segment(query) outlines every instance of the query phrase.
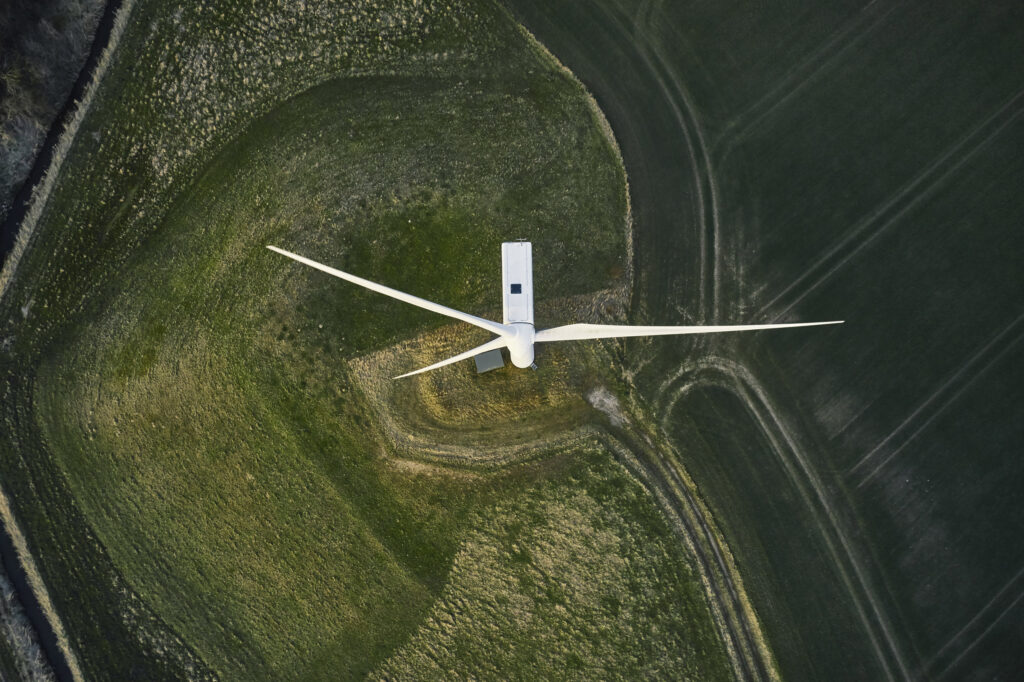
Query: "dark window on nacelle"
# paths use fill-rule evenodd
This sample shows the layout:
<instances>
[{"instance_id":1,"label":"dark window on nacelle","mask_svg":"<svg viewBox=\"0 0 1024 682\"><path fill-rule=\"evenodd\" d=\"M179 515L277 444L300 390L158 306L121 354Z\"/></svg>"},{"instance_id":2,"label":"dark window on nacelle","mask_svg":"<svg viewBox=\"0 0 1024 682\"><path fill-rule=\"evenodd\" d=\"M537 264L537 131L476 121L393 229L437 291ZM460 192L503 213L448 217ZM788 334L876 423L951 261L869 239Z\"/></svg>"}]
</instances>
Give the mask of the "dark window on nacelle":
<instances>
[{"instance_id":1,"label":"dark window on nacelle","mask_svg":"<svg viewBox=\"0 0 1024 682\"><path fill-rule=\"evenodd\" d=\"M522 293L522 289L521 284L516 283L512 283L514 284L511 284L511 293L514 294L520 294Z\"/></svg>"}]
</instances>

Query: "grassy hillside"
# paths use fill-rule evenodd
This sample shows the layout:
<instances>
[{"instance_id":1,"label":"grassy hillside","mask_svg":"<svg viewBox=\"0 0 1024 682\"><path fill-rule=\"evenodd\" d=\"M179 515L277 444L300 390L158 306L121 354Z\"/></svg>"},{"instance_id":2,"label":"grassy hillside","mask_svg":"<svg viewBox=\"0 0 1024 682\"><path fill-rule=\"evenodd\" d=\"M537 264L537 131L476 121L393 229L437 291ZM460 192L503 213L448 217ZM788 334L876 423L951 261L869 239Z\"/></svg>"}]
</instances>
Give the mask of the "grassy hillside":
<instances>
[{"instance_id":1,"label":"grassy hillside","mask_svg":"<svg viewBox=\"0 0 1024 682\"><path fill-rule=\"evenodd\" d=\"M636 379L726 531L784 674L799 679L929 678L1012 679L1019 675L1024 516L1021 399L1021 199L1024 72L1020 55L1024 18L1017 3L843 2L839 3L647 2L543 3L509 0L525 22L594 92L620 137L633 192L638 274L633 309L638 320L662 323L688 317L725 323L845 319L843 327L738 338L630 344L627 356L638 358Z\"/></svg>"},{"instance_id":2,"label":"grassy hillside","mask_svg":"<svg viewBox=\"0 0 1024 682\"><path fill-rule=\"evenodd\" d=\"M469 517L469 530L454 558L448 583L417 633L374 673L384 679L479 677L491 679L618 678L731 679L724 659L715 653L720 644L704 620L700 589L688 564L680 562L674 539L664 527L657 511L649 505L645 492L616 465L611 465L602 449L587 444L575 451L569 461L554 460L565 473L533 482L518 495Z\"/></svg>"},{"instance_id":3,"label":"grassy hillside","mask_svg":"<svg viewBox=\"0 0 1024 682\"><path fill-rule=\"evenodd\" d=\"M595 647L578 664L612 674L680 668L702 679L727 676L726 659L689 558L643 492L604 449L578 443L557 455L535 447L535 462L482 475L399 460L353 370L352 360L437 331L447 321L342 283L265 250L269 242L465 310L491 314L499 302L499 242L516 236L533 239L539 301L627 286L627 204L621 163L581 89L490 3L272 6L257 12L232 1L175 7L140 2L72 150L33 241L3 297L4 434L0 463L86 673L95 678L337 679L362 676L396 654L399 667L409 641L448 641L423 622L478 581L452 565L465 553L509 543L519 522L539 558L568 570L551 534L563 518L577 518L586 540L580 558L608 577L599 589L580 591L568 612L528 580L495 586L495 598L532 605L539 618L521 641L566 653L582 631ZM540 440L596 418L578 395L601 374L581 366L563 378L574 419L546 408L530 387L505 402L520 408L490 414L489 427L499 434L534 416ZM471 366L445 369L456 381L414 379L401 406L448 405ZM458 657L466 673L545 674L556 661L510 661L486 670L469 651ZM515 567L560 584L559 573L527 567L521 555L498 554L485 569L491 578ZM492 623L477 619L464 624L459 641L480 648ZM636 575L616 605L610 601L625 574ZM597 613L612 630L593 631Z\"/></svg>"},{"instance_id":4,"label":"grassy hillside","mask_svg":"<svg viewBox=\"0 0 1024 682\"><path fill-rule=\"evenodd\" d=\"M213 163L127 265L113 288L99 295L75 334L41 364L36 395L44 436L65 468L73 491L117 563L139 590L208 660L229 661L224 671L242 678L257 653L274 676L302 671L298 661L324 657L325 672L381 655L416 623L445 579L463 510L456 500L472 492L451 490L455 483L395 480L380 463L369 416L347 375L345 358L376 347L418 326L443 322L297 266L262 247L273 242L342 266L350 258L359 274L375 276L407 290L422 291L470 310L497 296L493 277L502 232L533 232L538 226L506 226L521 215L502 208L504 192L586 194L569 172L530 173L539 158L569 157L583 169L604 166L612 210L588 223L611 251L623 238L614 161L597 131L551 129L520 86L480 81L468 96L449 80L362 79L330 82L288 102L254 125ZM587 123L585 102L571 89L543 103ZM400 254L421 254L436 267L400 268ZM203 610L181 599L181 594L203 595ZM514 147L509 144L509 131L529 131Z\"/></svg>"}]
</instances>

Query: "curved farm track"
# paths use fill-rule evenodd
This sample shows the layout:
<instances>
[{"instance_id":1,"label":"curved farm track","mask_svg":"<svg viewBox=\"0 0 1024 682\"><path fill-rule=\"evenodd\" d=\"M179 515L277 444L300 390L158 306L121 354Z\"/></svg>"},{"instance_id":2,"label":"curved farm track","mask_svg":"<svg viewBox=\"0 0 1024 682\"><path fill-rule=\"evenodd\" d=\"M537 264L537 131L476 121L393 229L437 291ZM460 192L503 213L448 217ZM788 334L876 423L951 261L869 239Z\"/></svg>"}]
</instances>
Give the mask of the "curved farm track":
<instances>
[{"instance_id":1,"label":"curved farm track","mask_svg":"<svg viewBox=\"0 0 1024 682\"><path fill-rule=\"evenodd\" d=\"M515 15L586 84L605 112L619 141L630 183L635 233L631 322L648 324L846 319L848 324L818 334L625 342L621 347L642 413L656 416L648 437L618 435L640 474L674 519L703 572L738 677L756 679L775 672L797 679L1013 679L1020 666L1023 551L1015 540L1024 529L1019 492L1024 468L1014 456L1023 439L1019 382L1011 368L1022 352L1019 268L1008 254L1019 250L1024 164L1007 152L1024 139L1024 71L1004 68L1022 38L1022 11L1011 3L943 11L914 0L792 5L788 9L646 0L602 0L586 4L506 0Z\"/></svg>"},{"instance_id":2,"label":"curved farm track","mask_svg":"<svg viewBox=\"0 0 1024 682\"><path fill-rule=\"evenodd\" d=\"M583 31L551 19L529 3L511 2L514 14L588 85L611 123L621 148L628 173L636 227L635 238L636 279L632 300L634 315L685 316L694 321L714 320L720 315L718 254L719 206L710 152L693 104L682 79L655 41L643 41L650 19L647 2L633 17L608 3L598 5ZM671 445L633 431L618 430L608 444L660 500L693 556L704 579L712 609L738 679L775 679L778 675L768 647L739 578L732 556ZM608 74L601 63L609 54L626 66L629 77ZM705 343L697 338L691 342L698 349ZM672 301L686 301L676 309ZM681 260L691 267L679 268Z\"/></svg>"}]
</instances>

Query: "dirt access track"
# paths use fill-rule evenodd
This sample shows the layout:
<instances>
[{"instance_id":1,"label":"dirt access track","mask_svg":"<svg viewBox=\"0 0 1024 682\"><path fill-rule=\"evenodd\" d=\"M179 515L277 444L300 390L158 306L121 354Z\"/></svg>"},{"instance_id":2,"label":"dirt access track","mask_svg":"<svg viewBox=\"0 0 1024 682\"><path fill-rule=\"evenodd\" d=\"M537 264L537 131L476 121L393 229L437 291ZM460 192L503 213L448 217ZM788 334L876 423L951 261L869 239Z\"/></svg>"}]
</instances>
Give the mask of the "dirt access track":
<instances>
[{"instance_id":1,"label":"dirt access track","mask_svg":"<svg viewBox=\"0 0 1024 682\"><path fill-rule=\"evenodd\" d=\"M1014 679L1020 668L1020 627L1024 516L1019 493L1024 478L1019 377L1012 369L1023 349L1019 266L1008 254L1020 248L1024 163L1005 154L1024 137L1024 81L1006 60L1021 39L1020 10L1009 3L943 10L913 0L776 7L618 0L548 5L531 0L508 0L505 4L592 92L616 133L629 179L634 221L635 284L630 304L633 323L749 323L847 319L847 324L820 333L626 343L633 383L669 446L653 454L661 464L685 465L731 549L781 675L801 679L913 679L973 675L977 679Z\"/></svg>"}]
</instances>

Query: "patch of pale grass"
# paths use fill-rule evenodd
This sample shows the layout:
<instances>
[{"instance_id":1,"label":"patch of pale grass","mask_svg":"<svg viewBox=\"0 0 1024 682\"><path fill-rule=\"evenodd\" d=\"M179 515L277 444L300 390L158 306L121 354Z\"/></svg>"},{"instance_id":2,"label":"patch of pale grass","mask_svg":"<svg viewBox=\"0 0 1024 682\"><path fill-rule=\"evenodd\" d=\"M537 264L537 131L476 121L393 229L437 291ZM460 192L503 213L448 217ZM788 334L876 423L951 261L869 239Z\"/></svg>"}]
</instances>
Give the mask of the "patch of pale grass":
<instances>
[{"instance_id":1,"label":"patch of pale grass","mask_svg":"<svg viewBox=\"0 0 1024 682\"><path fill-rule=\"evenodd\" d=\"M513 461L557 442L572 442L591 430L592 412L585 395L608 359L599 343L538 344L538 371L517 369L506 361L506 368L478 375L471 359L420 375L396 380L392 377L479 345L489 338L485 332L458 323L429 331L412 339L350 361L353 375L373 406L393 445L405 454L467 464L491 464ZM544 309L554 319L603 320L621 314L622 291L606 290L545 302Z\"/></svg>"},{"instance_id":2,"label":"patch of pale grass","mask_svg":"<svg viewBox=\"0 0 1024 682\"><path fill-rule=\"evenodd\" d=\"M374 673L377 679L447 678L526 679L563 678L572 672L586 679L631 678L657 676L706 678L728 670L710 663L686 628L709 627L709 620L700 624L680 601L679 585L694 581L690 571L670 536L652 534L629 509L644 494L619 465L588 459L587 473L571 482L547 482L510 501L501 502L473 517L470 531L454 559L448 583L430 613L414 636ZM616 491L610 497L602 491L611 484Z\"/></svg>"}]
</instances>

